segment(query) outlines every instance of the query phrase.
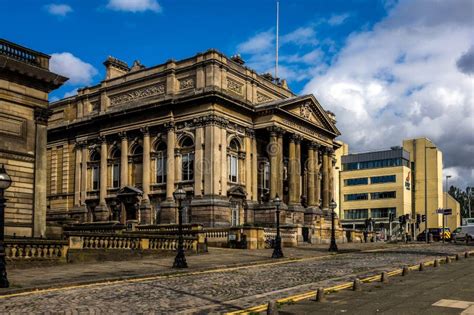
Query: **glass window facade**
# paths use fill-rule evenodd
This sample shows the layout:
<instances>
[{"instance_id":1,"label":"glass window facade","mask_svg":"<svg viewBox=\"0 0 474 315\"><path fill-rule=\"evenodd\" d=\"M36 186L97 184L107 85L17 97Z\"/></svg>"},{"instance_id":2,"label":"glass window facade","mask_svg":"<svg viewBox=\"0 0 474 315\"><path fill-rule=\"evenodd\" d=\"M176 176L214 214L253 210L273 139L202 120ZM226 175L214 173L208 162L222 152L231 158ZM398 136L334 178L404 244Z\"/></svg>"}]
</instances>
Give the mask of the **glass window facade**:
<instances>
[{"instance_id":1,"label":"glass window facade","mask_svg":"<svg viewBox=\"0 0 474 315\"><path fill-rule=\"evenodd\" d=\"M368 209L352 209L350 210L345 210L344 215L345 219L364 219L368 218Z\"/></svg>"},{"instance_id":2,"label":"glass window facade","mask_svg":"<svg viewBox=\"0 0 474 315\"><path fill-rule=\"evenodd\" d=\"M374 218L388 218L391 213L395 214L396 216L396 208L394 207L390 208L372 208L371 211L371 217Z\"/></svg>"},{"instance_id":3,"label":"glass window facade","mask_svg":"<svg viewBox=\"0 0 474 315\"><path fill-rule=\"evenodd\" d=\"M368 200L368 193L357 193L355 194L348 194L344 195L344 197L345 201L349 201L364 200Z\"/></svg>"},{"instance_id":4,"label":"glass window facade","mask_svg":"<svg viewBox=\"0 0 474 315\"><path fill-rule=\"evenodd\" d=\"M347 179L344 181L345 185L346 186L363 185L367 185L368 183L368 178L366 177L364 178L355 178Z\"/></svg>"},{"instance_id":5,"label":"glass window facade","mask_svg":"<svg viewBox=\"0 0 474 315\"><path fill-rule=\"evenodd\" d=\"M404 159L400 158L391 158L393 159L388 159L369 161L349 163L344 163L343 166L343 171L354 170L368 169L379 168L399 166L407 166L408 168L408 161Z\"/></svg>"},{"instance_id":6,"label":"glass window facade","mask_svg":"<svg viewBox=\"0 0 474 315\"><path fill-rule=\"evenodd\" d=\"M194 179L194 152L190 152L182 155L182 180L185 181L189 181Z\"/></svg>"},{"instance_id":7,"label":"glass window facade","mask_svg":"<svg viewBox=\"0 0 474 315\"><path fill-rule=\"evenodd\" d=\"M372 200L381 199L385 199L396 198L396 192L394 191L388 191L386 192L378 192L372 193L371 192L370 197Z\"/></svg>"},{"instance_id":8,"label":"glass window facade","mask_svg":"<svg viewBox=\"0 0 474 315\"><path fill-rule=\"evenodd\" d=\"M370 178L371 184L387 183L391 183L396 182L396 175L386 175L384 176L378 176L372 177Z\"/></svg>"},{"instance_id":9,"label":"glass window facade","mask_svg":"<svg viewBox=\"0 0 474 315\"><path fill-rule=\"evenodd\" d=\"M238 181L238 157L235 155L228 155L228 180L233 183L237 183Z\"/></svg>"},{"instance_id":10,"label":"glass window facade","mask_svg":"<svg viewBox=\"0 0 474 315\"><path fill-rule=\"evenodd\" d=\"M113 164L112 167L112 188L119 188L120 186L120 164Z\"/></svg>"},{"instance_id":11,"label":"glass window facade","mask_svg":"<svg viewBox=\"0 0 474 315\"><path fill-rule=\"evenodd\" d=\"M164 151L159 151L157 152L156 165L156 183L160 184L161 183L166 183L166 167L167 161L166 152Z\"/></svg>"}]
</instances>

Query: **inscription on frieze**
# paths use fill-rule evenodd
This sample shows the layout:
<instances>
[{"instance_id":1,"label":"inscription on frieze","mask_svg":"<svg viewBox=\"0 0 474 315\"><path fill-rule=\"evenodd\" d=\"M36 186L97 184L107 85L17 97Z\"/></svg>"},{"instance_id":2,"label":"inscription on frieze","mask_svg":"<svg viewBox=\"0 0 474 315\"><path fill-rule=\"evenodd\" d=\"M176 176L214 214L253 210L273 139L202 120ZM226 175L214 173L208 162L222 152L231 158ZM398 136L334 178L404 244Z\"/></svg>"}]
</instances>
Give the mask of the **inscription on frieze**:
<instances>
[{"instance_id":1,"label":"inscription on frieze","mask_svg":"<svg viewBox=\"0 0 474 315\"><path fill-rule=\"evenodd\" d=\"M134 90L128 92L113 96L109 99L112 106L130 102L135 100L153 96L160 95L165 93L165 85L162 83L154 85Z\"/></svg>"}]
</instances>

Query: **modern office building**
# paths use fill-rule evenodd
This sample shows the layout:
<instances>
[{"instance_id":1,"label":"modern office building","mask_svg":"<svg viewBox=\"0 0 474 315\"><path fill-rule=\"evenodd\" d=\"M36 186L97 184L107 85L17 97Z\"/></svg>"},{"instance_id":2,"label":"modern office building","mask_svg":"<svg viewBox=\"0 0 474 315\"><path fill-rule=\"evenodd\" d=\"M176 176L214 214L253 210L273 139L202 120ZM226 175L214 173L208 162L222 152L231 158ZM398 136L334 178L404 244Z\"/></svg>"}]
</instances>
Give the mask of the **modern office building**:
<instances>
[{"instance_id":1,"label":"modern office building","mask_svg":"<svg viewBox=\"0 0 474 315\"><path fill-rule=\"evenodd\" d=\"M412 224L416 222L417 215L424 215L426 207L429 228L442 226L442 216L438 214L436 210L445 207L443 194L442 153L428 138L403 140L403 147L393 147L387 150L353 154L344 154L341 158L342 168L339 179L340 183L340 189L339 202L341 206L339 212L343 226L353 228L365 228L365 222L369 217L375 221L375 228L388 227L390 213L395 214L396 220L403 215L409 215ZM460 214L453 209L453 216L447 220L451 229L455 228ZM415 235L425 228L423 223L411 233ZM341 146L340 151L346 146ZM451 200L450 204L456 201Z\"/></svg>"},{"instance_id":2,"label":"modern office building","mask_svg":"<svg viewBox=\"0 0 474 315\"><path fill-rule=\"evenodd\" d=\"M47 183L46 168L47 122L49 113L48 104L48 93L59 87L68 79L49 71L49 62L50 56L2 39L0 39L0 164L4 164L6 170L12 179L12 186L4 192L7 200L5 214L5 234L10 235L37 237L45 236L46 228L46 187Z\"/></svg>"},{"instance_id":3,"label":"modern office building","mask_svg":"<svg viewBox=\"0 0 474 315\"><path fill-rule=\"evenodd\" d=\"M100 84L79 89L77 95L53 103L48 134L48 215L51 220L74 222L119 221L123 223L136 221L142 224L176 222L176 212L173 193L179 185L187 192L185 221L210 226L234 226L257 223L274 223L275 210L272 200L278 195L283 201L282 224L313 225L328 207L334 195L334 150L340 146L334 139L339 135L334 114L325 110L313 95L295 95L283 80L277 80L268 75L260 75L245 66L243 60L237 56L230 58L212 49L181 61L170 60L163 64L147 67L135 62L131 68L125 62L109 57L105 62L106 76Z\"/></svg>"}]
</instances>

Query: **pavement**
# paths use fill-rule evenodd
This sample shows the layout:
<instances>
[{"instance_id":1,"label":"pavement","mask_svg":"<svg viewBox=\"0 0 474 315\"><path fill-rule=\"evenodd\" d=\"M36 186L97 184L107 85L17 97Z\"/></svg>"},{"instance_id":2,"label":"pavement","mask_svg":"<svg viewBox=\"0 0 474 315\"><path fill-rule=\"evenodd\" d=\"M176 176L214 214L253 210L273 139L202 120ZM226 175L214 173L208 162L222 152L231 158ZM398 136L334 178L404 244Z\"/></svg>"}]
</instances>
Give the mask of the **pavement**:
<instances>
[{"instance_id":1,"label":"pavement","mask_svg":"<svg viewBox=\"0 0 474 315\"><path fill-rule=\"evenodd\" d=\"M210 254L188 256L189 269L177 271L171 268L173 256L132 261L73 264L22 269L9 269L9 278L14 287L9 289L0 289L0 313L52 313L67 314L138 313L171 314L218 314L246 308L273 300L348 281L357 277L363 277L417 263L473 249L472 247L436 244L397 245L380 243L358 244L340 244L341 253L334 255L328 254L327 245L296 248L283 248L287 258L280 260L270 260L271 250L242 250L211 248ZM33 288L50 288L32 292Z\"/></svg>"},{"instance_id":2,"label":"pavement","mask_svg":"<svg viewBox=\"0 0 474 315\"><path fill-rule=\"evenodd\" d=\"M309 300L295 304L282 306L279 311L279 315L300 314L418 314L474 314L474 257L446 264L441 264L439 268L426 267L424 271L413 271L407 276L400 276L390 277L388 284L377 283L363 284L362 291L355 292L350 290L341 291L327 296L327 301L322 303Z\"/></svg>"}]
</instances>

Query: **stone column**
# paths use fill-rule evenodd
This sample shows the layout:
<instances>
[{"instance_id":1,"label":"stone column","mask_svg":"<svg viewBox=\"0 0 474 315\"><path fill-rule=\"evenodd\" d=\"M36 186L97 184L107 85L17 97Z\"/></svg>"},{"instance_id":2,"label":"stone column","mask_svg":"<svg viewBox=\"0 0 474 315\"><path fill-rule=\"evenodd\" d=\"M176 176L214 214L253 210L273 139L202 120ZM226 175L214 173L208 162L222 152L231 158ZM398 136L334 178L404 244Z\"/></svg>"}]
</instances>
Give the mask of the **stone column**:
<instances>
[{"instance_id":1,"label":"stone column","mask_svg":"<svg viewBox=\"0 0 474 315\"><path fill-rule=\"evenodd\" d=\"M174 201L173 197L173 193L175 189L175 143L176 139L175 133L174 122L171 122L167 124L166 123L165 128L167 128L167 171L166 194L166 201Z\"/></svg>"},{"instance_id":2,"label":"stone column","mask_svg":"<svg viewBox=\"0 0 474 315\"><path fill-rule=\"evenodd\" d=\"M81 199L80 201L81 195L81 167L82 151L81 153L82 148L82 144L76 142L75 147L75 159L74 190L74 207L79 207L81 203Z\"/></svg>"},{"instance_id":3,"label":"stone column","mask_svg":"<svg viewBox=\"0 0 474 315\"><path fill-rule=\"evenodd\" d=\"M251 151L252 159L252 199L254 201L258 201L258 163L257 144L257 140L255 136L255 134L253 134L252 141L252 147Z\"/></svg>"},{"instance_id":4,"label":"stone column","mask_svg":"<svg viewBox=\"0 0 474 315\"><path fill-rule=\"evenodd\" d=\"M308 171L307 178L308 184L307 182L308 188L307 190L308 206L313 207L317 206L316 198L315 175L316 171L315 154L316 154L315 149L315 145L314 143L310 143L308 149Z\"/></svg>"},{"instance_id":5,"label":"stone column","mask_svg":"<svg viewBox=\"0 0 474 315\"><path fill-rule=\"evenodd\" d=\"M300 136L296 136L295 139L295 153L296 175L295 173L296 179L296 193L297 203L300 204L301 202L302 189L301 188L301 143L302 137Z\"/></svg>"},{"instance_id":6,"label":"stone column","mask_svg":"<svg viewBox=\"0 0 474 315\"><path fill-rule=\"evenodd\" d=\"M195 166L194 195L197 196L202 196L203 186L204 170L203 147L203 142L204 132L203 127L200 125L196 127L195 132Z\"/></svg>"},{"instance_id":7,"label":"stone column","mask_svg":"<svg viewBox=\"0 0 474 315\"><path fill-rule=\"evenodd\" d=\"M279 154L277 135L275 128L269 129L270 133L270 137L269 144L267 148L268 153L270 160L270 199L273 200L276 196L278 192L279 187L278 186L278 169L279 171L278 163L279 159L278 158L278 152Z\"/></svg>"},{"instance_id":8,"label":"stone column","mask_svg":"<svg viewBox=\"0 0 474 315\"><path fill-rule=\"evenodd\" d=\"M295 138L292 134L289 141L289 162L288 166L289 186L289 203L290 205L299 203L299 200L297 188L298 184L297 185L298 177L297 170L296 149Z\"/></svg>"},{"instance_id":9,"label":"stone column","mask_svg":"<svg viewBox=\"0 0 474 315\"><path fill-rule=\"evenodd\" d=\"M280 130L277 135L278 147L278 156L277 154L278 160L278 173L277 177L278 183L278 194L282 200L283 198L283 175L284 171L283 154L283 134L284 134L282 130Z\"/></svg>"},{"instance_id":10,"label":"stone column","mask_svg":"<svg viewBox=\"0 0 474 315\"><path fill-rule=\"evenodd\" d=\"M315 206L320 206L321 184L320 180L319 163L319 153L320 145L316 143L314 145L315 150L314 161L315 173L314 171L315 191Z\"/></svg>"},{"instance_id":11,"label":"stone column","mask_svg":"<svg viewBox=\"0 0 474 315\"><path fill-rule=\"evenodd\" d=\"M334 180L334 168L336 164L336 158L335 160L333 153L330 157L329 170L329 182L330 180L329 189L329 200L332 201L335 197L335 192L334 187L335 189Z\"/></svg>"},{"instance_id":12,"label":"stone column","mask_svg":"<svg viewBox=\"0 0 474 315\"><path fill-rule=\"evenodd\" d=\"M120 132L119 135L121 138L121 151L120 172L120 187L124 187L124 186L128 185L128 140L126 132Z\"/></svg>"},{"instance_id":13,"label":"stone column","mask_svg":"<svg viewBox=\"0 0 474 315\"><path fill-rule=\"evenodd\" d=\"M99 196L99 205L95 208L94 212L96 221L104 221L108 220L109 216L109 212L106 204L107 188L107 145L106 138L103 136L99 138L101 145L100 155L101 157L100 163Z\"/></svg>"},{"instance_id":14,"label":"stone column","mask_svg":"<svg viewBox=\"0 0 474 315\"><path fill-rule=\"evenodd\" d=\"M322 209L326 210L329 209L330 196L329 193L329 156L331 149L327 147L326 147L323 152L322 176L322 182L323 180L322 187L323 185L322 192Z\"/></svg>"},{"instance_id":15,"label":"stone column","mask_svg":"<svg viewBox=\"0 0 474 315\"><path fill-rule=\"evenodd\" d=\"M253 192L252 179L252 139L249 135L249 131L247 129L247 135L245 138L245 184L247 195L247 199L252 199Z\"/></svg>"},{"instance_id":16,"label":"stone column","mask_svg":"<svg viewBox=\"0 0 474 315\"><path fill-rule=\"evenodd\" d=\"M221 175L221 195L223 196L227 196L228 171L227 170L227 133L226 128L227 127L223 126L220 130L220 145L221 161L219 166Z\"/></svg>"},{"instance_id":17,"label":"stone column","mask_svg":"<svg viewBox=\"0 0 474 315\"><path fill-rule=\"evenodd\" d=\"M47 145L47 122L49 115L47 108L37 108L34 113L35 117L35 125L36 129L35 142L35 166L34 185L33 228L33 237L44 237L46 234L46 217L47 193L46 189L47 165L46 149Z\"/></svg>"},{"instance_id":18,"label":"stone column","mask_svg":"<svg viewBox=\"0 0 474 315\"><path fill-rule=\"evenodd\" d=\"M145 127L141 129L143 136L143 156L142 154L143 161L142 172L143 196L140 207L140 224L152 224L152 210L149 198L150 188L150 157L151 153L150 138L148 127Z\"/></svg>"},{"instance_id":19,"label":"stone column","mask_svg":"<svg viewBox=\"0 0 474 315\"><path fill-rule=\"evenodd\" d=\"M87 162L88 158L87 157L88 153L87 148L87 143L84 143L82 147L81 171L81 204L85 204L86 197L87 193Z\"/></svg>"}]
</instances>

